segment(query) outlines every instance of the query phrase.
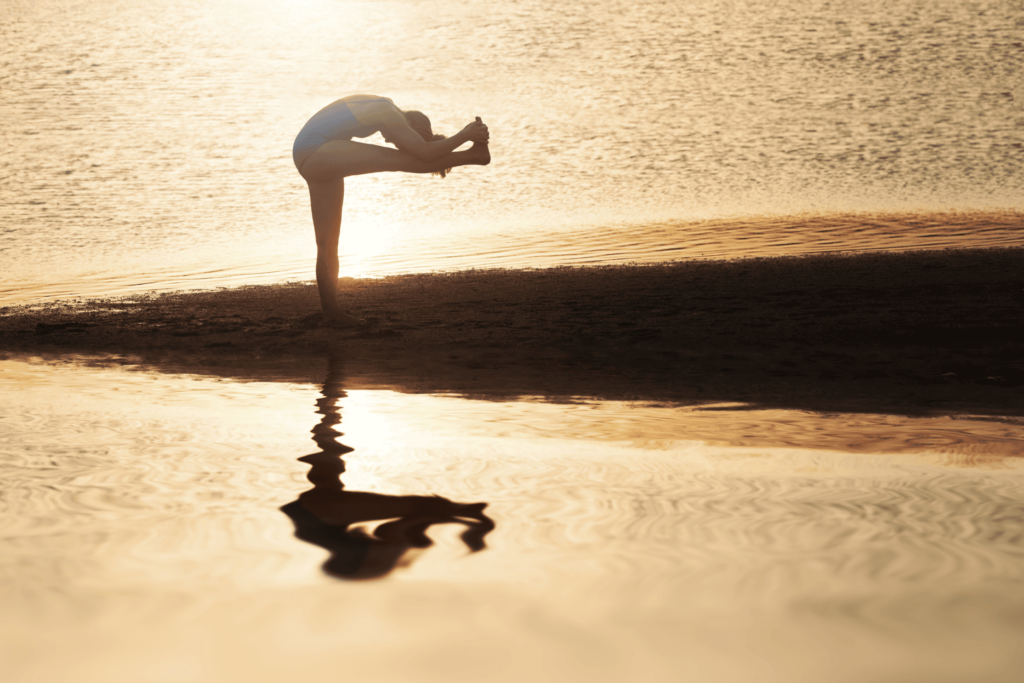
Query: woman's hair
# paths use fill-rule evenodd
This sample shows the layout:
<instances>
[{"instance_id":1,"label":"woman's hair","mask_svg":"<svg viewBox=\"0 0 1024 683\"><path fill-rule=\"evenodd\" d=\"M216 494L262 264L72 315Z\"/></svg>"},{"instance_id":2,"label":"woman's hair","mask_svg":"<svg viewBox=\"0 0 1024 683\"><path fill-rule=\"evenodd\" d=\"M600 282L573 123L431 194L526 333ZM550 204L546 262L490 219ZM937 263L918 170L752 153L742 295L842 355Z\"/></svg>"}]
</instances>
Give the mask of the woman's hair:
<instances>
[{"instance_id":1,"label":"woman's hair","mask_svg":"<svg viewBox=\"0 0 1024 683\"><path fill-rule=\"evenodd\" d=\"M428 117L420 111L412 110L402 112L410 126L428 142L433 141L447 139L444 134L433 133L431 123ZM449 168L444 170L433 172L432 175L439 175L442 179L453 169Z\"/></svg>"}]
</instances>

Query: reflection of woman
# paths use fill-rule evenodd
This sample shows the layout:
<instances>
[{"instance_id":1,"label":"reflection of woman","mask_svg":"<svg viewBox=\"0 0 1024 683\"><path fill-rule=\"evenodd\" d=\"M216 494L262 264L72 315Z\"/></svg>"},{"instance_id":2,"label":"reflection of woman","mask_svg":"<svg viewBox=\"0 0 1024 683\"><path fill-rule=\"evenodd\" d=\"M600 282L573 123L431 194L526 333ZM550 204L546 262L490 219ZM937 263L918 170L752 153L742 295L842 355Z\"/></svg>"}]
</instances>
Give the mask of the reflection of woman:
<instances>
[{"instance_id":1,"label":"reflection of woman","mask_svg":"<svg viewBox=\"0 0 1024 683\"><path fill-rule=\"evenodd\" d=\"M332 554L323 565L324 572L339 578L356 579L379 578L401 564L402 557L412 548L426 548L433 544L425 532L431 525L458 522L468 526L461 538L473 552L484 548L483 538L493 527L493 522L482 512L486 504L461 505L440 497L412 496L391 496L361 492L338 491L332 495L313 489L319 500L312 500L304 493L300 499L281 508L295 524L297 538L327 549ZM371 534L359 528L350 528L353 524L397 518L379 525Z\"/></svg>"},{"instance_id":2,"label":"reflection of woman","mask_svg":"<svg viewBox=\"0 0 1024 683\"><path fill-rule=\"evenodd\" d=\"M451 138L434 134L429 119L419 111L402 111L388 98L366 95L354 95L340 99L317 112L300 131L293 144L293 159L298 170L308 184L318 251L316 273L325 324L341 327L362 324L361 320L341 311L336 299L338 268L337 252L344 192L344 177L389 171L445 174L454 167L473 164L486 166L490 161L487 126L477 119ZM397 149L352 141L352 138L364 138L381 131L386 142L394 144ZM453 151L467 141L474 145L464 152Z\"/></svg>"},{"instance_id":3,"label":"reflection of woman","mask_svg":"<svg viewBox=\"0 0 1024 683\"><path fill-rule=\"evenodd\" d=\"M438 496L398 496L345 490L340 478L345 469L343 455L354 450L336 441L340 434L332 427L341 421L337 400L345 395L340 386L339 374L333 363L323 390L323 397L317 401L322 420L313 430L314 440L322 450L298 459L311 465L307 477L314 487L280 509L294 522L297 538L323 547L332 554L322 567L327 573L340 578L360 579L382 577L398 565L411 548L425 548L433 544L425 533L434 524L459 523L468 527L460 538L474 552L485 548L484 536L495 527L493 521L483 513L486 503L460 504ZM381 522L371 534L353 525Z\"/></svg>"}]
</instances>

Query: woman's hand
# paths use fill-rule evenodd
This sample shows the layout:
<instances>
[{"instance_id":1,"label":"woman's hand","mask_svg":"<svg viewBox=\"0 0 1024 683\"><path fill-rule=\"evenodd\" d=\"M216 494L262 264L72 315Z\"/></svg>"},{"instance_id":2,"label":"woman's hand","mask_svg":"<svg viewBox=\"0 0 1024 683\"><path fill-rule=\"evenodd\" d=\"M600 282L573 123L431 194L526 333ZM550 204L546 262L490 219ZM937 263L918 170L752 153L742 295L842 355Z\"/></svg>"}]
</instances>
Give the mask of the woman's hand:
<instances>
[{"instance_id":1,"label":"woman's hand","mask_svg":"<svg viewBox=\"0 0 1024 683\"><path fill-rule=\"evenodd\" d=\"M467 125L460 133L467 141L484 144L488 142L489 136L488 127L482 121L480 117L476 117L475 121Z\"/></svg>"}]
</instances>

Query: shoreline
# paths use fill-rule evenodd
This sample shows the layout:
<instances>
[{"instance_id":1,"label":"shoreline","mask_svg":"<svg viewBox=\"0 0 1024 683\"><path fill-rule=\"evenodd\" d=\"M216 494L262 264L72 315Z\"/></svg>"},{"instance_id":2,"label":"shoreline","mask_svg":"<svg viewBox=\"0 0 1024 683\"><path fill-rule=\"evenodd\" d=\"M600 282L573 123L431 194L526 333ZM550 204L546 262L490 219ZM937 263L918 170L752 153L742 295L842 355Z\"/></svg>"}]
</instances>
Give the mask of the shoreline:
<instances>
[{"instance_id":1,"label":"shoreline","mask_svg":"<svg viewBox=\"0 0 1024 683\"><path fill-rule=\"evenodd\" d=\"M1024 416L1024 247L807 256L528 270L479 270L394 276L372 280L341 279L338 291L343 307L368 320L367 328L332 331L321 326L314 283L273 285L0 308L0 350L13 356L89 355L93 362L128 363L158 370L241 378L321 382L329 356L344 364L348 388L378 388L499 398L529 395L704 404L741 403L754 407L820 411Z\"/></svg>"},{"instance_id":2,"label":"shoreline","mask_svg":"<svg viewBox=\"0 0 1024 683\"><path fill-rule=\"evenodd\" d=\"M485 255L469 233L456 244L442 239L415 246L416 256L388 254L359 259L361 275L349 270L356 262L342 263L342 272L352 277L374 279L400 274L481 269L542 269L604 265L657 264L680 261L720 260L964 249L996 249L1019 246L1024 222L1024 208L969 208L958 210L877 210L806 212L784 215L743 215L681 219L660 218L601 226L583 223L573 228L559 227L556 235L513 232L503 236L487 234ZM184 264L173 258L167 264L154 257L141 272L137 260L126 269L123 264L109 263L106 270L92 263L88 275L71 269L67 283L12 276L8 282L0 282L0 306L36 305L76 299L110 298L194 290L309 281L314 271L312 234L303 253L274 254L272 262L226 259L222 253ZM13 267L18 259L17 250L10 255Z\"/></svg>"}]
</instances>

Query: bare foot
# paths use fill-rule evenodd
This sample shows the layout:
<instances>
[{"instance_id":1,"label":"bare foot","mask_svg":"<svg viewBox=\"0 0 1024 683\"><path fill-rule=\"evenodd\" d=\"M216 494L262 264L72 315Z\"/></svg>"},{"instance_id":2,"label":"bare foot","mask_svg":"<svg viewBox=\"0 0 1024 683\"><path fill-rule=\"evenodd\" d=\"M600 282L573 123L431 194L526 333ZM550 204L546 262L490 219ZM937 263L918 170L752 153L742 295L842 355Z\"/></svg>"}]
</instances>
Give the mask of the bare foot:
<instances>
[{"instance_id":1,"label":"bare foot","mask_svg":"<svg viewBox=\"0 0 1024 683\"><path fill-rule=\"evenodd\" d=\"M325 314L323 320L325 326L337 329L343 329L364 326L367 321L340 311L329 316Z\"/></svg>"},{"instance_id":2,"label":"bare foot","mask_svg":"<svg viewBox=\"0 0 1024 683\"><path fill-rule=\"evenodd\" d=\"M488 143L475 142L472 146L469 151L473 153L477 156L477 160L473 163L480 165L488 165L491 160Z\"/></svg>"}]
</instances>

